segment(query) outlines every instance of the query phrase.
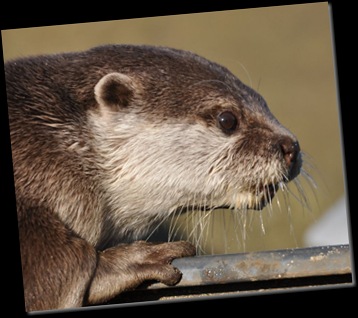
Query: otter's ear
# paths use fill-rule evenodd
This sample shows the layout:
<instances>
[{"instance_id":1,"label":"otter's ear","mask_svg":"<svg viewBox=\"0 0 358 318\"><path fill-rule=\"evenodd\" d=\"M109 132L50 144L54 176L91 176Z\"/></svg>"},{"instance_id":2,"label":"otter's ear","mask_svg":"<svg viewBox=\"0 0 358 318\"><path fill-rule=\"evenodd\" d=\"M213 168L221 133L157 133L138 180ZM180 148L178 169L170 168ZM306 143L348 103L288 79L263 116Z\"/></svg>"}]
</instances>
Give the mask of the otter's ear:
<instances>
[{"instance_id":1,"label":"otter's ear","mask_svg":"<svg viewBox=\"0 0 358 318\"><path fill-rule=\"evenodd\" d=\"M124 74L120 73L109 73L100 79L96 85L94 90L96 101L102 106L107 107L112 109L110 110L116 110L121 107L127 107L134 94L135 84L132 78Z\"/></svg>"}]
</instances>

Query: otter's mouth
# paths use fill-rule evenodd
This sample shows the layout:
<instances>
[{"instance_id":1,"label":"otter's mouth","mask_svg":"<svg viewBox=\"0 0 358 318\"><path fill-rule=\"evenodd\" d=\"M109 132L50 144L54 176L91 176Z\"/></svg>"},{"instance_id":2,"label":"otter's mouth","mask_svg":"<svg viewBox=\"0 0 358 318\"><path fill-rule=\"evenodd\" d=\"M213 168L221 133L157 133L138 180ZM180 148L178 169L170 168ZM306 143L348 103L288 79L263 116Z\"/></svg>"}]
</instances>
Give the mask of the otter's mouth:
<instances>
[{"instance_id":1,"label":"otter's mouth","mask_svg":"<svg viewBox=\"0 0 358 318\"><path fill-rule=\"evenodd\" d=\"M267 184L261 183L255 186L251 187L249 191L243 192L236 198L236 202L220 204L216 205L193 205L182 207L175 209L181 213L196 211L209 211L225 209L226 210L253 210L260 211L269 204L271 204L273 199L278 191L282 186L281 183L287 183L284 181L279 181L276 183L269 183Z\"/></svg>"},{"instance_id":2,"label":"otter's mouth","mask_svg":"<svg viewBox=\"0 0 358 318\"><path fill-rule=\"evenodd\" d=\"M211 208L211 209L228 209L233 210L237 209L254 210L261 210L273 201L272 200L276 194L280 187L280 183L272 183L268 184L260 184L254 188L246 195L247 199L242 199L242 204L230 205L222 205L217 207ZM210 208L207 208L208 211Z\"/></svg>"},{"instance_id":3,"label":"otter's mouth","mask_svg":"<svg viewBox=\"0 0 358 318\"><path fill-rule=\"evenodd\" d=\"M179 209L181 212L194 211L209 211L221 209L234 210L262 210L266 205L271 203L274 197L278 191L280 187L280 182L277 183L261 184L250 189L251 190L239 197L239 201L231 204L212 205L195 205L188 207L182 207Z\"/></svg>"},{"instance_id":4,"label":"otter's mouth","mask_svg":"<svg viewBox=\"0 0 358 318\"><path fill-rule=\"evenodd\" d=\"M270 203L276 194L280 187L280 183L271 183L269 184L260 184L251 190L247 195L247 200L243 199L241 204L234 206L225 205L217 207L217 209L229 209L233 210L238 208L248 210L261 210L265 207Z\"/></svg>"}]
</instances>

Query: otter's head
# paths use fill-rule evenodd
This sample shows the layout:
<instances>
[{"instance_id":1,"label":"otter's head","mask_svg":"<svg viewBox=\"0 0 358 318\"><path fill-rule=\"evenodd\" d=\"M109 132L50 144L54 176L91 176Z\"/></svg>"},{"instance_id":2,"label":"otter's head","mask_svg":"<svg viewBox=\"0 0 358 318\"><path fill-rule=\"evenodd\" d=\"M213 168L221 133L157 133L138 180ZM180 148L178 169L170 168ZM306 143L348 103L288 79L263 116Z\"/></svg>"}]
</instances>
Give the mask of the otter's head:
<instances>
[{"instance_id":1,"label":"otter's head","mask_svg":"<svg viewBox=\"0 0 358 318\"><path fill-rule=\"evenodd\" d=\"M135 233L139 233L143 218L147 218L148 222L168 216L171 212L184 208L214 209L221 207L236 209L262 209L274 196L277 191L300 173L302 162L299 143L295 137L274 118L263 98L253 90L245 85L225 68L191 53L168 49L144 48L137 52L138 63L134 66L120 67L103 76L96 85L95 92L98 107L90 116L95 133L96 147L102 158L100 164L104 171L103 184L109 205L119 223L128 222Z\"/></svg>"}]
</instances>

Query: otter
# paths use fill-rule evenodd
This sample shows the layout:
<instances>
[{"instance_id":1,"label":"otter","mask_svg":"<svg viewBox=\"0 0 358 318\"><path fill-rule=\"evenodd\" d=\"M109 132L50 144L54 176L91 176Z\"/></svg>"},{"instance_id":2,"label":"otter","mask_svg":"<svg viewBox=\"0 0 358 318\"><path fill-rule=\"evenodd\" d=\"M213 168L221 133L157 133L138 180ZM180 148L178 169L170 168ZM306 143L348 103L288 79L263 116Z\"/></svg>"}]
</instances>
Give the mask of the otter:
<instances>
[{"instance_id":1,"label":"otter","mask_svg":"<svg viewBox=\"0 0 358 318\"><path fill-rule=\"evenodd\" d=\"M241 210L263 208L280 188L299 174L302 163L300 147L297 138L272 115L263 97L242 82L226 68L188 51L164 47L137 45L104 45L84 51L19 58L5 63L5 70L21 257L26 311L33 311L79 307L106 302L122 292L135 288L146 281L158 281L172 286L180 280L181 274L171 263L173 259L195 255L195 247L184 241L158 243L143 241L145 236L157 224L180 209L198 206L207 209L225 208Z\"/></svg>"}]
</instances>

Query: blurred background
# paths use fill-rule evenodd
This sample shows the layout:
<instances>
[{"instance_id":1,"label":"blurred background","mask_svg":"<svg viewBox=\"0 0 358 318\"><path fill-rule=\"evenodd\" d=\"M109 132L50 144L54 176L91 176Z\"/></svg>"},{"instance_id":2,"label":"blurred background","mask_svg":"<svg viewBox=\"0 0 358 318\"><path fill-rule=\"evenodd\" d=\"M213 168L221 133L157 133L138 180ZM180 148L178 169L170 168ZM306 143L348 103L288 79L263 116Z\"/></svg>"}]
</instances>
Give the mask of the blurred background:
<instances>
[{"instance_id":1,"label":"blurred background","mask_svg":"<svg viewBox=\"0 0 358 318\"><path fill-rule=\"evenodd\" d=\"M202 212L180 217L168 230L173 238L187 238L200 245L202 253L230 253L348 243L347 211L340 130L339 110L334 70L334 59L328 3L323 3L306 4L169 16L89 23L7 30L2 31L4 60L31 55L83 50L100 44L121 43L162 45L192 51L227 67L244 82L259 92L266 100L271 110L278 120L298 137L306 161L304 168L315 181L315 185L306 178L299 178L307 203L302 203L302 196L294 185L289 199L279 194L271 206L261 211L250 211L246 213L218 210L206 217Z\"/></svg>"}]
</instances>

